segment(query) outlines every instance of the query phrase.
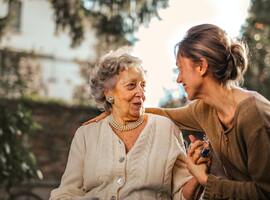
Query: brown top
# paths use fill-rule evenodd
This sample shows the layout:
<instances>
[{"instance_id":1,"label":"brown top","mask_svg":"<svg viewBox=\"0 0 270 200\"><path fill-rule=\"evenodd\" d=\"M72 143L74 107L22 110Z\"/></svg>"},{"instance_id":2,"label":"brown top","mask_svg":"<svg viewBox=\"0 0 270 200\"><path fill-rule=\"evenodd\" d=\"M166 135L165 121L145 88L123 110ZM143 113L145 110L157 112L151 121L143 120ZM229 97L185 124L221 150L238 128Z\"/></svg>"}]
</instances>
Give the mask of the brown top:
<instances>
[{"instance_id":1,"label":"brown top","mask_svg":"<svg viewBox=\"0 0 270 200\"><path fill-rule=\"evenodd\" d=\"M205 132L215 152L223 165L227 178L216 177L210 173L205 190L204 199L270 199L270 102L258 93L254 92L252 96L239 103L236 109L232 127L225 131L218 118L216 110L212 107L199 100L194 101L185 107L173 109L164 109L159 114L164 115L172 119L181 129L201 131Z\"/></svg>"}]
</instances>

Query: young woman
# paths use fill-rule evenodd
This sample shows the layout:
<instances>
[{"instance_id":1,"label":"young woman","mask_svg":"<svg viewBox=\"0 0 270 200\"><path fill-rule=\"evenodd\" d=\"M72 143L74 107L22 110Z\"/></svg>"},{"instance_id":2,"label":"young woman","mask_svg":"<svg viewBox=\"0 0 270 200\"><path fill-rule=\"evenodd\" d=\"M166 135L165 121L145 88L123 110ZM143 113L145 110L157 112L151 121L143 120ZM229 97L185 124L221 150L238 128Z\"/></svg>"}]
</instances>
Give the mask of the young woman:
<instances>
[{"instance_id":1,"label":"young woman","mask_svg":"<svg viewBox=\"0 0 270 200\"><path fill-rule=\"evenodd\" d=\"M189 30L185 38L177 44L177 58L176 63L178 67L179 71L177 82L183 84L189 100L195 100L185 107L173 109L149 109L148 112L159 113L168 117L176 123L180 128L205 132L211 144L214 151L223 167L226 178L208 174L189 161L187 163L191 172L205 188L204 199L270 199L270 102L262 96L256 92L243 89L238 86L243 79L243 76L247 68L247 56L245 47L242 43L231 40L221 28L211 24L204 24L193 27Z\"/></svg>"}]
</instances>

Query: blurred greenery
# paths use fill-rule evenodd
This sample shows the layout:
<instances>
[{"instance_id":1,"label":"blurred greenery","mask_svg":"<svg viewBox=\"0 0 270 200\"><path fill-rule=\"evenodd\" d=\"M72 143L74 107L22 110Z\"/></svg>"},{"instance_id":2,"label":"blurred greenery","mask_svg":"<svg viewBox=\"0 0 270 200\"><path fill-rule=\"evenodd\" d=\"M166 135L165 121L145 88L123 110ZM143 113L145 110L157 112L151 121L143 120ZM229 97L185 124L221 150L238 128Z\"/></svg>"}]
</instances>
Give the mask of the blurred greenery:
<instances>
[{"instance_id":1,"label":"blurred greenery","mask_svg":"<svg viewBox=\"0 0 270 200\"><path fill-rule=\"evenodd\" d=\"M41 172L37 169L36 165L36 161L35 157L27 145L27 137L34 133L34 132L41 127L36 123L35 123L29 110L25 108L22 104L17 105L13 110L7 109L7 105L5 105L4 101L1 101L0 106L0 187L4 187L8 191L13 186L18 184L27 179L37 177L42 178Z\"/></svg>"},{"instance_id":2,"label":"blurred greenery","mask_svg":"<svg viewBox=\"0 0 270 200\"><path fill-rule=\"evenodd\" d=\"M64 29L68 28L72 41L72 46L79 45L84 36L85 29L94 27L99 37L105 36L108 41L119 43L133 43L137 40L133 36L134 31L138 29L141 24L147 24L153 16L158 16L158 9L168 7L168 0L96 0L75 0L71 1L61 0L50 0L53 6L55 13L55 21L58 29Z\"/></svg>"},{"instance_id":3,"label":"blurred greenery","mask_svg":"<svg viewBox=\"0 0 270 200\"><path fill-rule=\"evenodd\" d=\"M38 90L39 87L33 87L33 78L38 75L36 65L34 61L34 54L30 54L23 52L16 52L9 49L0 49L0 95L2 99L0 99L0 188L5 188L8 193L12 186L17 185L26 180L32 178L42 177L42 173L37 168L36 160L34 154L30 151L30 147L27 141L28 137L36 132L41 127L33 120L30 110L23 106L23 99L26 94L35 94ZM21 103L11 106L9 106L8 100L13 98L21 100Z\"/></svg>"},{"instance_id":4,"label":"blurred greenery","mask_svg":"<svg viewBox=\"0 0 270 200\"><path fill-rule=\"evenodd\" d=\"M270 37L270 0L251 0L251 6L249 11L249 15L246 22L242 28L242 35L246 42L249 47L250 55L250 65L245 76L245 82L244 86L249 89L257 91L263 95L270 100Z\"/></svg>"}]
</instances>

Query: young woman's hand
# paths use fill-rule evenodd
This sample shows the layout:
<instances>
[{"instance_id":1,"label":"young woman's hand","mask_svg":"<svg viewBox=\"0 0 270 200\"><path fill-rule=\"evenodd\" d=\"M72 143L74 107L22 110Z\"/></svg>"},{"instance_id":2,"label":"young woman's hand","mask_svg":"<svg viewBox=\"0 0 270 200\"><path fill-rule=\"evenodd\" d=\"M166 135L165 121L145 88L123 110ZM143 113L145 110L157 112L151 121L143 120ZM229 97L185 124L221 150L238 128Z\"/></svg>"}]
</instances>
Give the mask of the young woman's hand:
<instances>
[{"instance_id":1,"label":"young woman's hand","mask_svg":"<svg viewBox=\"0 0 270 200\"><path fill-rule=\"evenodd\" d=\"M85 125L95 122L97 122L103 119L109 115L110 115L110 112L104 112L102 113L96 117L87 121L82 124Z\"/></svg>"},{"instance_id":2,"label":"young woman's hand","mask_svg":"<svg viewBox=\"0 0 270 200\"><path fill-rule=\"evenodd\" d=\"M210 164L211 157L210 154L210 148L209 143L206 142L201 140L196 139L193 135L189 135L189 138L191 142L189 146L188 151L187 153L190 158L191 156L191 158L195 164L200 164L205 163Z\"/></svg>"}]
</instances>

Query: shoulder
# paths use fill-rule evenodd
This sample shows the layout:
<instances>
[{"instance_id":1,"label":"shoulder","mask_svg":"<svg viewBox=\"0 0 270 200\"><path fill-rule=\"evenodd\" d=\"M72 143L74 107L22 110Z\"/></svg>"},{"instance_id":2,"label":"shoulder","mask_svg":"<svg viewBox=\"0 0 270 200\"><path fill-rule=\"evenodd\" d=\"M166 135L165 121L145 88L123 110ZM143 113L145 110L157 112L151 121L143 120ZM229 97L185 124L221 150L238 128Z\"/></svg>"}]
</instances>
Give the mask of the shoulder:
<instances>
[{"instance_id":1,"label":"shoulder","mask_svg":"<svg viewBox=\"0 0 270 200\"><path fill-rule=\"evenodd\" d=\"M149 114L149 121L150 125L154 126L157 133L158 134L162 135L164 137L175 137L180 138L178 137L182 136L181 131L177 125L173 123L173 121L166 117L158 115L153 114Z\"/></svg>"},{"instance_id":2,"label":"shoulder","mask_svg":"<svg viewBox=\"0 0 270 200\"><path fill-rule=\"evenodd\" d=\"M256 92L254 92L254 94L252 98L251 99L252 104L255 109L254 110L256 117L259 117L265 125L269 128L270 126L270 103L265 97L260 94ZM253 110L252 108L251 110Z\"/></svg>"},{"instance_id":3,"label":"shoulder","mask_svg":"<svg viewBox=\"0 0 270 200\"><path fill-rule=\"evenodd\" d=\"M241 102L238 115L237 117L238 125L238 129L247 142L252 145L257 141L261 140L267 142L270 132L270 102L264 97L260 94L256 92L251 92L249 97Z\"/></svg>"},{"instance_id":4,"label":"shoulder","mask_svg":"<svg viewBox=\"0 0 270 200\"><path fill-rule=\"evenodd\" d=\"M240 122L244 123L244 125L249 127L250 128L254 128L258 129L258 128L263 126L268 127L270 127L270 102L264 97L260 94L256 92L250 92L248 97L239 103L239 110L238 117L240 121Z\"/></svg>"},{"instance_id":5,"label":"shoulder","mask_svg":"<svg viewBox=\"0 0 270 200\"><path fill-rule=\"evenodd\" d=\"M213 107L212 107L208 104L206 104L203 100L199 99L197 100L195 100L190 103L191 108L191 112L193 113L195 119L197 119L200 123L209 118L209 116L213 116L212 113L214 111Z\"/></svg>"},{"instance_id":6,"label":"shoulder","mask_svg":"<svg viewBox=\"0 0 270 200\"><path fill-rule=\"evenodd\" d=\"M155 126L160 127L165 127L176 126L173 122L173 121L166 117L160 115L152 114L148 114L149 122L150 123L152 124L152 122Z\"/></svg>"},{"instance_id":7,"label":"shoulder","mask_svg":"<svg viewBox=\"0 0 270 200\"><path fill-rule=\"evenodd\" d=\"M91 138L98 137L98 136L100 133L108 128L108 125L107 118L105 118L97 122L89 123L90 124L80 126L77 130L74 137L82 137L86 139L90 137Z\"/></svg>"},{"instance_id":8,"label":"shoulder","mask_svg":"<svg viewBox=\"0 0 270 200\"><path fill-rule=\"evenodd\" d=\"M195 99L197 100L193 100L189 102L188 103L186 106L183 107L187 107L189 110L189 112L194 113L192 114L196 115L204 113L208 113L210 108L212 107L210 106L204 102L204 101L200 99Z\"/></svg>"}]
</instances>

